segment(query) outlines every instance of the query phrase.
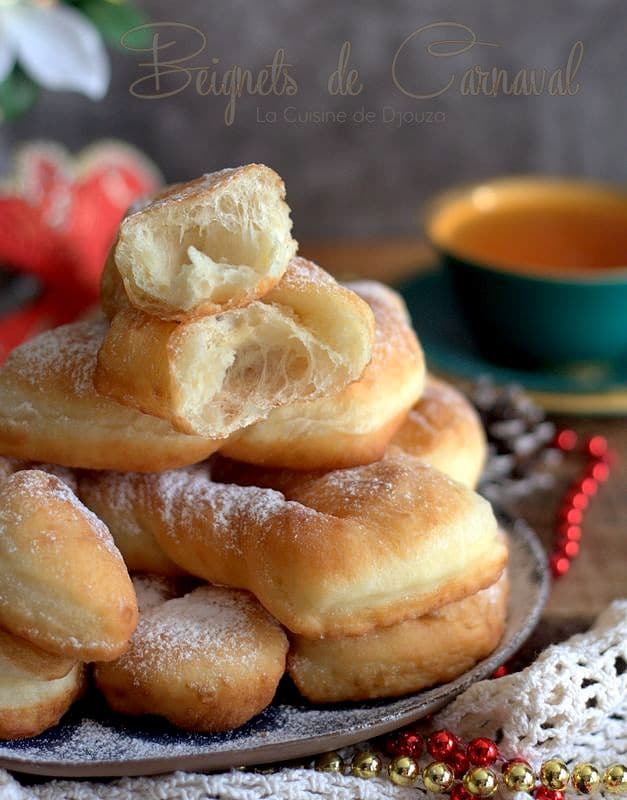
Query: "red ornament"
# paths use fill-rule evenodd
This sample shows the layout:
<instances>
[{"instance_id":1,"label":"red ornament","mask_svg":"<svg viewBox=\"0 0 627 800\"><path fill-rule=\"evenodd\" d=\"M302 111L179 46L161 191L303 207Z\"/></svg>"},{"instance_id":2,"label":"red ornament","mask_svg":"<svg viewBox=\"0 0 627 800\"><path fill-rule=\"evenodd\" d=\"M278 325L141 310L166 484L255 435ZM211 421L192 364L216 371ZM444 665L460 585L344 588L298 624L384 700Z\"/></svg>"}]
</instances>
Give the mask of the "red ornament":
<instances>
[{"instance_id":1,"label":"red ornament","mask_svg":"<svg viewBox=\"0 0 627 800\"><path fill-rule=\"evenodd\" d=\"M473 796L466 790L461 782L454 784L450 791L450 800L473 800Z\"/></svg>"},{"instance_id":2,"label":"red ornament","mask_svg":"<svg viewBox=\"0 0 627 800\"><path fill-rule=\"evenodd\" d=\"M598 483L602 483L607 481L609 477L610 471L609 465L606 462L600 461L593 464L589 471L590 476Z\"/></svg>"},{"instance_id":3,"label":"red ornament","mask_svg":"<svg viewBox=\"0 0 627 800\"><path fill-rule=\"evenodd\" d=\"M63 148L51 143L28 144L15 155L13 174L0 186L0 264L36 276L43 285L43 295L30 306L5 316L0 322L0 361L15 346L28 337L45 329L71 321L97 301L102 267L121 220L128 206L140 196L155 191L161 181L156 167L138 151L121 142L100 142L72 158ZM38 317L30 323L36 311Z\"/></svg>"},{"instance_id":4,"label":"red ornament","mask_svg":"<svg viewBox=\"0 0 627 800\"><path fill-rule=\"evenodd\" d=\"M418 760L424 751L424 739L422 735L416 732L409 730L404 730L396 733L385 740L384 749L387 755L393 756L408 756Z\"/></svg>"},{"instance_id":5,"label":"red ornament","mask_svg":"<svg viewBox=\"0 0 627 800\"><path fill-rule=\"evenodd\" d=\"M588 507L589 503L589 499L587 495L582 492L574 491L567 496L567 499L571 507L577 509L584 510Z\"/></svg>"},{"instance_id":6,"label":"red ornament","mask_svg":"<svg viewBox=\"0 0 627 800\"><path fill-rule=\"evenodd\" d=\"M563 429L556 434L554 443L557 448L563 451L571 451L576 447L578 439L576 432L568 429Z\"/></svg>"},{"instance_id":7,"label":"red ornament","mask_svg":"<svg viewBox=\"0 0 627 800\"><path fill-rule=\"evenodd\" d=\"M492 677L495 678L499 678L503 677L508 674L508 669L506 665L500 665L493 673Z\"/></svg>"},{"instance_id":8,"label":"red ornament","mask_svg":"<svg viewBox=\"0 0 627 800\"><path fill-rule=\"evenodd\" d=\"M480 766L489 766L495 763L499 755L498 747L492 740L486 737L479 737L472 740L468 745L467 752L469 760L473 765Z\"/></svg>"},{"instance_id":9,"label":"red ornament","mask_svg":"<svg viewBox=\"0 0 627 800\"><path fill-rule=\"evenodd\" d=\"M553 554L550 559L550 566L554 578L558 578L567 573L570 567L570 560L565 556L557 554Z\"/></svg>"},{"instance_id":10,"label":"red ornament","mask_svg":"<svg viewBox=\"0 0 627 800\"><path fill-rule=\"evenodd\" d=\"M590 497L594 496L598 490L598 484L596 480L592 477L584 477L580 482L578 490L587 496Z\"/></svg>"},{"instance_id":11,"label":"red ornament","mask_svg":"<svg viewBox=\"0 0 627 800\"><path fill-rule=\"evenodd\" d=\"M433 733L428 737L426 745L428 753L437 761L446 761L448 756L459 742L457 737L447 730L440 730Z\"/></svg>"},{"instance_id":12,"label":"red ornament","mask_svg":"<svg viewBox=\"0 0 627 800\"><path fill-rule=\"evenodd\" d=\"M604 458L608 453L608 443L605 437L599 435L595 435L586 440L586 453L592 458Z\"/></svg>"},{"instance_id":13,"label":"red ornament","mask_svg":"<svg viewBox=\"0 0 627 800\"><path fill-rule=\"evenodd\" d=\"M583 518L583 514L581 509L575 508L566 503L561 512L562 519L569 525L580 525Z\"/></svg>"},{"instance_id":14,"label":"red ornament","mask_svg":"<svg viewBox=\"0 0 627 800\"><path fill-rule=\"evenodd\" d=\"M563 551L564 555L570 559L574 558L578 555L580 548L579 542L575 541L569 541L564 544Z\"/></svg>"},{"instance_id":15,"label":"red ornament","mask_svg":"<svg viewBox=\"0 0 627 800\"><path fill-rule=\"evenodd\" d=\"M470 764L466 751L466 748L461 744L456 744L446 758L445 763L452 768L456 778L462 778L469 768Z\"/></svg>"},{"instance_id":16,"label":"red ornament","mask_svg":"<svg viewBox=\"0 0 627 800\"><path fill-rule=\"evenodd\" d=\"M562 791L554 790L549 789L543 786L539 786L534 789L533 795L536 800L564 800L564 795Z\"/></svg>"}]
</instances>

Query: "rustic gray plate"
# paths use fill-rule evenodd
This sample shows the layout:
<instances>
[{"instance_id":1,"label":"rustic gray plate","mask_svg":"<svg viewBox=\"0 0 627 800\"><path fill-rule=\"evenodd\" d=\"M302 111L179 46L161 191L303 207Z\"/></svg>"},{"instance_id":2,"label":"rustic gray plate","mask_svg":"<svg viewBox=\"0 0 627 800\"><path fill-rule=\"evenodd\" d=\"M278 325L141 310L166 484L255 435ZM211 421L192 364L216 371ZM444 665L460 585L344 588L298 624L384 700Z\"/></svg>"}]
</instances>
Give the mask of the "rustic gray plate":
<instances>
[{"instance_id":1,"label":"rustic gray plate","mask_svg":"<svg viewBox=\"0 0 627 800\"><path fill-rule=\"evenodd\" d=\"M286 680L274 702L265 712L238 730L218 735L205 735L181 731L158 719L131 719L112 715L96 697L90 697L75 707L58 726L33 739L6 743L0 745L0 766L14 771L51 776L84 777L145 775L180 770L221 770L233 767L300 758L383 734L437 710L474 682L487 676L515 653L529 635L538 621L547 597L549 580L544 551L536 536L524 523L518 521L508 526L511 549L509 570L511 589L507 627L501 643L493 654L456 680L432 689L398 699L320 707L314 707L301 700Z\"/></svg>"}]
</instances>

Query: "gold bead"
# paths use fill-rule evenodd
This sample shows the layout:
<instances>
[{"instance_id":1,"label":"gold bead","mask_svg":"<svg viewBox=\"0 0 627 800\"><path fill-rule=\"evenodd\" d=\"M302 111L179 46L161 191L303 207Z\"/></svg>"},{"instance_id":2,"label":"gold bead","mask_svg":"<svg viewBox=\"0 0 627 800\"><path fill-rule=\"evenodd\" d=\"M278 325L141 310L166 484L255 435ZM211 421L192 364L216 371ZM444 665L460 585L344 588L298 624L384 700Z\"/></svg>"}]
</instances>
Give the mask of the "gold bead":
<instances>
[{"instance_id":1,"label":"gold bead","mask_svg":"<svg viewBox=\"0 0 627 800\"><path fill-rule=\"evenodd\" d=\"M418 765L415 759L409 756L397 756L389 763L388 772L390 779L394 784L401 786L412 786L418 778L419 774L419 770Z\"/></svg>"},{"instance_id":2,"label":"gold bead","mask_svg":"<svg viewBox=\"0 0 627 800\"><path fill-rule=\"evenodd\" d=\"M525 792L530 793L535 785L535 776L533 771L528 764L520 762L511 762L505 766L503 773L503 781L506 787L513 792Z\"/></svg>"},{"instance_id":3,"label":"gold bead","mask_svg":"<svg viewBox=\"0 0 627 800\"><path fill-rule=\"evenodd\" d=\"M599 772L591 763L581 763L574 766L571 778L571 782L574 788L579 792L583 794L592 794L599 786L601 779Z\"/></svg>"},{"instance_id":4,"label":"gold bead","mask_svg":"<svg viewBox=\"0 0 627 800\"><path fill-rule=\"evenodd\" d=\"M430 791L434 793L446 792L452 785L454 781L454 774L451 768L446 764L442 762L432 762L423 769L422 776L425 787Z\"/></svg>"},{"instance_id":5,"label":"gold bead","mask_svg":"<svg viewBox=\"0 0 627 800\"><path fill-rule=\"evenodd\" d=\"M485 798L491 797L496 791L498 787L497 775L492 770L487 767L482 767L478 766L468 770L464 776L463 781L464 788L471 794L476 797Z\"/></svg>"},{"instance_id":6,"label":"gold bead","mask_svg":"<svg viewBox=\"0 0 627 800\"><path fill-rule=\"evenodd\" d=\"M570 775L565 763L560 758L553 758L544 762L541 767L540 774L540 779L543 785L547 788L556 791L561 791L565 789L568 784Z\"/></svg>"},{"instance_id":7,"label":"gold bead","mask_svg":"<svg viewBox=\"0 0 627 800\"><path fill-rule=\"evenodd\" d=\"M344 760L337 752L332 751L318 756L315 761L314 766L317 771L331 773L339 773L343 772L344 766Z\"/></svg>"},{"instance_id":8,"label":"gold bead","mask_svg":"<svg viewBox=\"0 0 627 800\"><path fill-rule=\"evenodd\" d=\"M603 776L603 783L606 790L611 793L627 793L627 766L620 764L614 764L607 768Z\"/></svg>"},{"instance_id":9,"label":"gold bead","mask_svg":"<svg viewBox=\"0 0 627 800\"><path fill-rule=\"evenodd\" d=\"M352 761L351 768L352 775L362 778L369 779L378 776L382 768L382 760L376 753L369 751L362 751L355 754Z\"/></svg>"}]
</instances>

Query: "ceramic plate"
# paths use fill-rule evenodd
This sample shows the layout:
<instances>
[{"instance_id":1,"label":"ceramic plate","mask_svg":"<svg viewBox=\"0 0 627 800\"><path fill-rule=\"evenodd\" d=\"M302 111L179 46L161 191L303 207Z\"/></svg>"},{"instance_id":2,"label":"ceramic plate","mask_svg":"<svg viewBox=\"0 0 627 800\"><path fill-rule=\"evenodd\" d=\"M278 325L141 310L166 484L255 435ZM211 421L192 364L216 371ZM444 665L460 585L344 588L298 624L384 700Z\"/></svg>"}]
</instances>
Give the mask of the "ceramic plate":
<instances>
[{"instance_id":1,"label":"ceramic plate","mask_svg":"<svg viewBox=\"0 0 627 800\"><path fill-rule=\"evenodd\" d=\"M95 696L76 705L58 726L33 739L0 744L0 766L14 771L52 776L80 777L144 775L180 770L221 770L233 767L299 758L354 743L389 731L434 712L475 681L490 675L495 668L511 657L529 635L538 621L548 593L548 573L544 551L536 536L524 523L518 521L507 526L511 545L509 573L511 588L507 628L500 646L490 657L456 680L432 689L398 699L321 707L313 707L298 697L286 679L272 705L262 714L238 730L216 736L183 732L158 719L133 719L112 715Z\"/></svg>"},{"instance_id":2,"label":"ceramic plate","mask_svg":"<svg viewBox=\"0 0 627 800\"><path fill-rule=\"evenodd\" d=\"M627 363L593 363L569 370L543 369L532 370L510 368L488 361L474 343L470 330L456 306L456 300L446 272L442 270L427 269L408 280L398 287L406 300L430 366L433 371L448 376L474 381L481 375L490 375L498 384L517 383L529 390L547 410L560 413L619 414L627 413Z\"/></svg>"}]
</instances>

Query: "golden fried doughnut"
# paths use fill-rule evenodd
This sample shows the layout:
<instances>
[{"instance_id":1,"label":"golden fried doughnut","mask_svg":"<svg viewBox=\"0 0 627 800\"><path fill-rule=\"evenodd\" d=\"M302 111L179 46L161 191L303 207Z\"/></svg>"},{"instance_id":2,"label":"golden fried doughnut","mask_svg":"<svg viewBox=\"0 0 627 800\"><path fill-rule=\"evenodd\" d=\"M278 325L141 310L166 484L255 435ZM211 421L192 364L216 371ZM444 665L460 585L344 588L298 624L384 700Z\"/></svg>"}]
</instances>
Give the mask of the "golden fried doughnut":
<instances>
[{"instance_id":1,"label":"golden fried doughnut","mask_svg":"<svg viewBox=\"0 0 627 800\"><path fill-rule=\"evenodd\" d=\"M0 456L0 481L19 471L27 469L36 469L51 474L55 475L59 478L75 493L77 492L77 479L74 471L62 466L18 459L9 457Z\"/></svg>"},{"instance_id":2,"label":"golden fried doughnut","mask_svg":"<svg viewBox=\"0 0 627 800\"><path fill-rule=\"evenodd\" d=\"M54 655L39 648L24 639L20 638L0 629L0 678L16 680L33 679L44 681L61 678L67 675L76 663L76 659L61 655Z\"/></svg>"},{"instance_id":3,"label":"golden fried doughnut","mask_svg":"<svg viewBox=\"0 0 627 800\"><path fill-rule=\"evenodd\" d=\"M185 729L208 732L228 730L239 726L262 711L272 700L279 682L284 673L288 645L286 636L280 627L252 596L244 592L219 587L203 586L184 596L152 607L142 614L129 650L115 662L96 665L94 676L96 684L114 711L133 715L156 714Z\"/></svg>"},{"instance_id":4,"label":"golden fried doughnut","mask_svg":"<svg viewBox=\"0 0 627 800\"><path fill-rule=\"evenodd\" d=\"M137 622L136 598L126 567L105 525L83 505L58 477L35 470L16 472L0 484L0 627L46 651L82 661L114 659L124 651Z\"/></svg>"},{"instance_id":5,"label":"golden fried doughnut","mask_svg":"<svg viewBox=\"0 0 627 800\"><path fill-rule=\"evenodd\" d=\"M96 356L107 327L103 320L90 320L60 327L42 334L14 350L0 370L0 453L20 459L49 462L74 467L144 471L156 471L200 461L216 450L221 443L177 433L164 421L141 413L98 395L92 385Z\"/></svg>"},{"instance_id":6,"label":"golden fried doughnut","mask_svg":"<svg viewBox=\"0 0 627 800\"><path fill-rule=\"evenodd\" d=\"M425 376L425 365L422 351L411 325L406 307L399 294L377 282L363 281L345 285L368 303L374 313L375 337L371 360L360 379L351 383L341 392L331 397L293 404L272 410L268 418L237 432L225 442L220 451L232 458L256 464L302 470L347 468L381 459L391 438L404 421L408 411L421 395Z\"/></svg>"},{"instance_id":7,"label":"golden fried doughnut","mask_svg":"<svg viewBox=\"0 0 627 800\"><path fill-rule=\"evenodd\" d=\"M489 504L470 490L402 452L371 465L317 475L284 471L272 471L231 463L252 473L259 486L243 486L214 482L208 464L152 475L128 474L124 479L136 522L151 533L168 556L188 572L215 583L247 589L288 629L310 637L359 635L380 626L416 617L487 587L499 577L507 557L506 547L498 540L496 523ZM257 487L275 485L280 491Z\"/></svg>"},{"instance_id":8,"label":"golden fried doughnut","mask_svg":"<svg viewBox=\"0 0 627 800\"><path fill-rule=\"evenodd\" d=\"M61 718L83 691L85 686L84 669L81 664L76 664L65 676L54 680L38 680L30 678L9 678L0 673L0 739L7 740L25 738L35 736L58 723Z\"/></svg>"},{"instance_id":9,"label":"golden fried doughnut","mask_svg":"<svg viewBox=\"0 0 627 800\"><path fill-rule=\"evenodd\" d=\"M97 390L108 397L169 421L178 430L217 439L265 417L274 407L335 394L361 375L370 359L374 332L373 314L367 304L312 263L295 257L278 285L262 298L242 308L181 323L160 320L127 306L116 314L100 349L94 381Z\"/></svg>"},{"instance_id":10,"label":"golden fried doughnut","mask_svg":"<svg viewBox=\"0 0 627 800\"><path fill-rule=\"evenodd\" d=\"M106 524L130 572L144 572L167 576L179 575L185 572L166 556L155 540L151 532L141 521L136 519L136 509L127 491L128 483L124 473L112 472L91 472L87 471L80 474L78 480L78 495L82 502Z\"/></svg>"},{"instance_id":11,"label":"golden fried doughnut","mask_svg":"<svg viewBox=\"0 0 627 800\"><path fill-rule=\"evenodd\" d=\"M205 175L189 182L170 186L160 192L153 201L128 215L121 223L117 240L110 254L107 272L117 268L130 301L137 309L164 319L183 320L243 306L264 295L278 283L296 252L297 244L291 237L292 224L283 181L272 169L260 164L250 164ZM110 303L111 279L106 277L103 284L103 305L106 309Z\"/></svg>"},{"instance_id":12,"label":"golden fried doughnut","mask_svg":"<svg viewBox=\"0 0 627 800\"><path fill-rule=\"evenodd\" d=\"M485 435L479 415L461 392L449 384L428 376L424 392L420 400L409 413L405 422L392 439L391 444L437 468L454 479L472 488L477 485L485 462L487 448Z\"/></svg>"},{"instance_id":13,"label":"golden fried doughnut","mask_svg":"<svg viewBox=\"0 0 627 800\"><path fill-rule=\"evenodd\" d=\"M365 636L336 639L309 639L299 636L291 636L291 647L288 659L288 671L301 694L314 703L350 701L397 696L452 680L465 672L492 652L500 640L504 629L507 607L508 586L505 573L495 584L475 594L447 605L429 614L391 626L378 628Z\"/></svg>"}]
</instances>

